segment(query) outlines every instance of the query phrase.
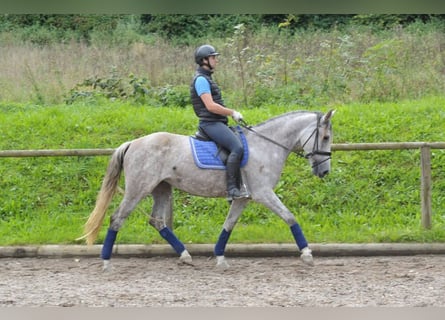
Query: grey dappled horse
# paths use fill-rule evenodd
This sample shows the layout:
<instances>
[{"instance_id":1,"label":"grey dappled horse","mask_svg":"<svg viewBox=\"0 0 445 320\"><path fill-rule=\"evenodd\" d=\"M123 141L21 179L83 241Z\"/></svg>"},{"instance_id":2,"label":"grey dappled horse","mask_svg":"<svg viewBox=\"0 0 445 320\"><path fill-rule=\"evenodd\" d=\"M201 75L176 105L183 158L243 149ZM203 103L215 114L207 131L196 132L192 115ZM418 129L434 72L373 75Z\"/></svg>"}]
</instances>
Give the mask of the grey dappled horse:
<instances>
[{"instance_id":1,"label":"grey dappled horse","mask_svg":"<svg viewBox=\"0 0 445 320\"><path fill-rule=\"evenodd\" d=\"M226 197L225 170L212 170L199 168L195 165L188 136L162 132L157 132L122 144L113 153L97 199L96 205L85 226L84 235L88 244L93 244L101 228L107 209L118 186L118 182L123 168L125 175L125 193L119 206L111 217L108 231L102 249L101 257L104 262L104 270L108 270L113 246L118 232L125 220L141 200L150 195L153 197L153 207L149 222L173 248L184 263L191 263L192 259L185 247L168 226L173 217L173 204L172 189L177 188L193 195L207 197ZM280 200L273 190L279 180L285 161L291 152L303 152L312 168L313 174L321 178L329 173L332 137L331 118L335 112L331 110L325 114L317 112L301 111L290 112L270 119L253 127L244 126L243 130L248 141L249 153L248 163L242 168L242 178L251 195L251 199L237 199L232 202L214 251L218 267L226 268L228 264L223 254L231 233L247 203L252 200L262 204L271 210L287 223L301 253L302 262L313 266L313 257L302 231L294 216Z\"/></svg>"}]
</instances>

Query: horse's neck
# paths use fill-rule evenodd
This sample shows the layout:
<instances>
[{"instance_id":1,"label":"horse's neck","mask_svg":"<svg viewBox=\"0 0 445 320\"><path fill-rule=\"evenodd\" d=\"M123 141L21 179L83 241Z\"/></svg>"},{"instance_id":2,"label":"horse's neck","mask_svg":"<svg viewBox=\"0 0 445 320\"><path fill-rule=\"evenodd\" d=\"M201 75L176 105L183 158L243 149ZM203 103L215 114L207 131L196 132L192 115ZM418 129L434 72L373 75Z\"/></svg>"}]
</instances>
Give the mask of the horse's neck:
<instances>
[{"instance_id":1,"label":"horse's neck","mask_svg":"<svg viewBox=\"0 0 445 320\"><path fill-rule=\"evenodd\" d=\"M269 137L291 149L293 149L299 141L303 131L311 124L313 119L316 119L316 114L311 112L296 112L283 115L276 118L273 118L258 126L257 131L268 137Z\"/></svg>"}]
</instances>

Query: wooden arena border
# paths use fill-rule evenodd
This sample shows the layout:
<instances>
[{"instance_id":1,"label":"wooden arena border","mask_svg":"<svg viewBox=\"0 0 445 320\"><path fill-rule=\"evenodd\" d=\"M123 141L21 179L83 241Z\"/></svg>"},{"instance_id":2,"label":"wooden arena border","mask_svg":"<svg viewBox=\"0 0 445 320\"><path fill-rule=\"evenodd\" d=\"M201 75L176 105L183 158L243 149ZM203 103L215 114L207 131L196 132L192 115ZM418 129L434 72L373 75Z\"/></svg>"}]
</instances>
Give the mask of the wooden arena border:
<instances>
[{"instance_id":1,"label":"wooden arena border","mask_svg":"<svg viewBox=\"0 0 445 320\"><path fill-rule=\"evenodd\" d=\"M384 143L363 143L341 144L332 144L332 151L359 151L382 150L405 150L420 149L420 154L421 182L420 186L421 206L421 220L423 228L430 229L432 226L432 186L431 163L431 149L445 149L445 142L388 142ZM35 150L6 150L0 151L0 157L47 157L70 156L100 156L111 155L115 149L109 148L107 149L57 149Z\"/></svg>"}]
</instances>

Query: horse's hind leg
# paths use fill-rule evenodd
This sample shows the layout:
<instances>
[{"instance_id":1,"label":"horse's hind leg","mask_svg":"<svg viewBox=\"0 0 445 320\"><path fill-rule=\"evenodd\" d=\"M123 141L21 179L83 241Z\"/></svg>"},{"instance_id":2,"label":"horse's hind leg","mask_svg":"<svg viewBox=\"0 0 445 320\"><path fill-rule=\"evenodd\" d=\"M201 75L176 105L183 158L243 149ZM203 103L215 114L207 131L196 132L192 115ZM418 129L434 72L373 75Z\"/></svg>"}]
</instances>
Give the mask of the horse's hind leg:
<instances>
[{"instance_id":1,"label":"horse's hind leg","mask_svg":"<svg viewBox=\"0 0 445 320\"><path fill-rule=\"evenodd\" d=\"M134 209L143 197L140 193L137 197L131 197L126 193L124 197L117 210L113 214L110 219L110 224L102 249L101 253L101 257L104 263L104 271L108 271L111 269L110 260L112 254L112 250L116 239L117 234L119 230L122 226L125 220Z\"/></svg>"},{"instance_id":2,"label":"horse's hind leg","mask_svg":"<svg viewBox=\"0 0 445 320\"><path fill-rule=\"evenodd\" d=\"M191 264L192 262L192 258L182 242L175 235L172 230L173 202L172 189L171 185L165 182L161 182L152 192L153 200L153 207L151 216L149 222L172 247L180 257L180 261L184 263Z\"/></svg>"}]
</instances>

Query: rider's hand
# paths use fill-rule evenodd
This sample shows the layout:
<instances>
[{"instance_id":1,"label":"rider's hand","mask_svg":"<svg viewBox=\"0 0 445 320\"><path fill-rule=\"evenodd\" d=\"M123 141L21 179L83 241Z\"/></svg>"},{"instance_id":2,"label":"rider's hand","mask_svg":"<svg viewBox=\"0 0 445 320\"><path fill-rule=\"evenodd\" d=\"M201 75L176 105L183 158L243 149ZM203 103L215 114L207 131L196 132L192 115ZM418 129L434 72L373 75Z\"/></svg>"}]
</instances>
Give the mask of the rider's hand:
<instances>
[{"instance_id":1,"label":"rider's hand","mask_svg":"<svg viewBox=\"0 0 445 320\"><path fill-rule=\"evenodd\" d=\"M233 111L232 117L234 120L234 121L238 122L243 119L243 118L242 114L236 111Z\"/></svg>"}]
</instances>

